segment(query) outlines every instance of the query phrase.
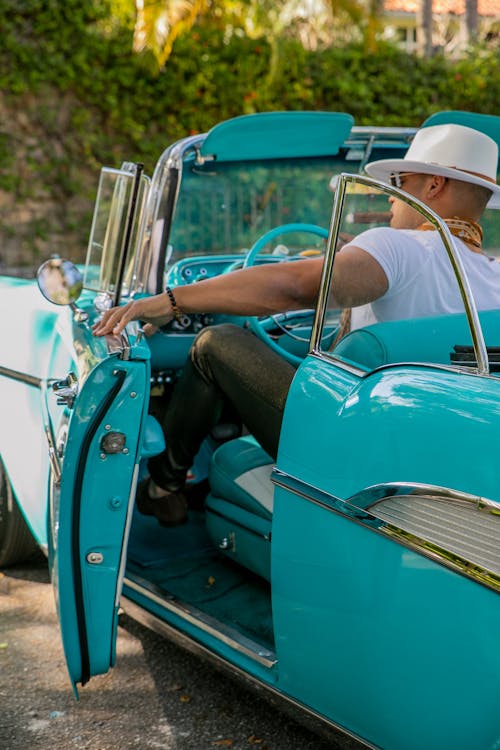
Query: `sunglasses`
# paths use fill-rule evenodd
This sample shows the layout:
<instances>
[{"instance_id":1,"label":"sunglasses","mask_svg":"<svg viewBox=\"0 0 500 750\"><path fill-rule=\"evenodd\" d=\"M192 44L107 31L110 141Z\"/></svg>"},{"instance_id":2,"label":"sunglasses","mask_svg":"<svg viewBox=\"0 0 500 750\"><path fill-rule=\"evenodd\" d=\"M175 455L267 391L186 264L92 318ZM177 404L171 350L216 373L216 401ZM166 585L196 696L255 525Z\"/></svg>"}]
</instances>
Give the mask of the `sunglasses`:
<instances>
[{"instance_id":1,"label":"sunglasses","mask_svg":"<svg viewBox=\"0 0 500 750\"><path fill-rule=\"evenodd\" d=\"M398 173L391 173L389 176L389 181L391 186L399 188L402 188L403 185L401 177L402 178L416 174L412 172L402 172Z\"/></svg>"}]
</instances>

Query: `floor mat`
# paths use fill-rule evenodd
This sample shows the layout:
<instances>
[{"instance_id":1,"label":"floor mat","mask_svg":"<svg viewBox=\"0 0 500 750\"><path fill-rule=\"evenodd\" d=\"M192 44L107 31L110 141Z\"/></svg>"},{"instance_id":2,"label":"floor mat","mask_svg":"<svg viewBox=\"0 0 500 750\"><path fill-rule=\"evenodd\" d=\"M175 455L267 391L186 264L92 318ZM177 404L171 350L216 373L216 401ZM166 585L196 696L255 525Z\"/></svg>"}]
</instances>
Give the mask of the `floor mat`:
<instances>
[{"instance_id":1,"label":"floor mat","mask_svg":"<svg viewBox=\"0 0 500 750\"><path fill-rule=\"evenodd\" d=\"M135 508L133 517L128 549L128 560L142 568L161 568L172 561L195 556L213 551L213 546L207 534L205 527L205 513L194 511L189 511L189 520L187 524L169 528L161 526L155 518L142 515Z\"/></svg>"},{"instance_id":2,"label":"floor mat","mask_svg":"<svg viewBox=\"0 0 500 750\"><path fill-rule=\"evenodd\" d=\"M154 518L144 516L134 511L128 551L128 572L135 573L169 594L192 605L222 622L236 628L242 633L272 648L273 632L270 591L268 583L229 560L215 550L205 530L205 518L202 512L190 511L188 523L182 526L170 528L161 527Z\"/></svg>"}]
</instances>

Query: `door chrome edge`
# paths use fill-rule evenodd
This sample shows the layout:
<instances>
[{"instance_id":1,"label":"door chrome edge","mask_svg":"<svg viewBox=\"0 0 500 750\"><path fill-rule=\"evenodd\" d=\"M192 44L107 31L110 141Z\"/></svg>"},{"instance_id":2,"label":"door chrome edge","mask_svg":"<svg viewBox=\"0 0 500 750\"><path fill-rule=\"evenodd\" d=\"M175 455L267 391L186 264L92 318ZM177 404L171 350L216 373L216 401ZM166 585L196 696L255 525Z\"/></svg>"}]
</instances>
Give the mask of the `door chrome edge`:
<instances>
[{"instance_id":1,"label":"door chrome edge","mask_svg":"<svg viewBox=\"0 0 500 750\"><path fill-rule=\"evenodd\" d=\"M129 588L159 606L178 616L213 637L269 669L275 666L277 662L276 654L272 651L264 648L258 643L247 637L242 635L232 628L172 595L163 592L153 584L135 576L136 580L131 580L130 575L126 575L123 582L124 586Z\"/></svg>"},{"instance_id":2,"label":"door chrome edge","mask_svg":"<svg viewBox=\"0 0 500 750\"><path fill-rule=\"evenodd\" d=\"M178 646L209 662L213 666L225 672L259 694L266 692L271 694L274 701L284 713L288 713L297 721L315 732L319 732L329 739L338 743L340 739L350 738L356 741L364 748L371 750L383 750L378 746L374 745L316 712L308 706L282 692L272 685L245 671L225 658L145 609L126 596L122 596L122 604L124 613L141 624L162 636L167 638Z\"/></svg>"},{"instance_id":3,"label":"door chrome edge","mask_svg":"<svg viewBox=\"0 0 500 750\"><path fill-rule=\"evenodd\" d=\"M500 577L494 572L423 537L410 533L399 527L379 520L375 514L370 511L370 507L380 501L397 495L414 496L424 495L453 502L473 504L479 511L500 513L500 504L489 499L452 489L429 484L407 483L389 483L370 486L345 500L336 497L274 467L271 480L274 484L347 519L424 556L495 592L500 594ZM379 522L376 527L373 522Z\"/></svg>"},{"instance_id":4,"label":"door chrome edge","mask_svg":"<svg viewBox=\"0 0 500 750\"><path fill-rule=\"evenodd\" d=\"M274 466L271 475L271 482L275 485L290 491L299 496L332 511L340 511L342 506L346 503L342 499L309 484L298 478L275 467Z\"/></svg>"},{"instance_id":5,"label":"door chrome edge","mask_svg":"<svg viewBox=\"0 0 500 750\"><path fill-rule=\"evenodd\" d=\"M133 473L127 505L127 512L122 541L122 547L120 555L120 561L118 569L118 573L115 597L115 608L119 608L120 599L125 575L127 556L127 551L135 503L136 493L140 467L140 463L138 461L134 467Z\"/></svg>"}]
</instances>

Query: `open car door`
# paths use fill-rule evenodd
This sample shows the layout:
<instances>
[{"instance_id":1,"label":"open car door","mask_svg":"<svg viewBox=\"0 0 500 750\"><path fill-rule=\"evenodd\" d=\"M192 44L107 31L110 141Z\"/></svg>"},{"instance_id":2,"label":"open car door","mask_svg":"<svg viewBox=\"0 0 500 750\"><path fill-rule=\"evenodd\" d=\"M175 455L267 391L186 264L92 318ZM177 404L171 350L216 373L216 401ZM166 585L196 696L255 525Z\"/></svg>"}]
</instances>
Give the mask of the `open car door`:
<instances>
[{"instance_id":1,"label":"open car door","mask_svg":"<svg viewBox=\"0 0 500 750\"><path fill-rule=\"evenodd\" d=\"M54 386L60 389L65 405L55 442L62 458L59 477L53 467L50 485L50 563L68 669L75 691L77 683L85 684L93 675L104 673L114 664L118 608L125 562L126 546L139 467L141 433L147 410L149 389L149 354L147 347L139 345L102 358L92 357L92 335L89 329L83 335L89 339L84 347L77 347L84 352L78 359L78 374Z\"/></svg>"}]
</instances>

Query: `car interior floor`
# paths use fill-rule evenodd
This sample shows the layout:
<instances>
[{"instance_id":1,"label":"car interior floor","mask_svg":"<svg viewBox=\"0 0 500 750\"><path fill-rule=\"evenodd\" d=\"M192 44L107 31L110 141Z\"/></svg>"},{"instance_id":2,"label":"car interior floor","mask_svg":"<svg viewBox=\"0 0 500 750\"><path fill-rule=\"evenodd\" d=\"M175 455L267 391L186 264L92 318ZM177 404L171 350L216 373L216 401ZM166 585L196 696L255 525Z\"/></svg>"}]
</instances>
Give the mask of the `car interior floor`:
<instances>
[{"instance_id":1,"label":"car interior floor","mask_svg":"<svg viewBox=\"0 0 500 750\"><path fill-rule=\"evenodd\" d=\"M158 593L174 598L199 610L224 624L230 625L243 635L257 641L270 650L274 648L270 587L269 583L230 560L215 549L205 529L205 515L203 511L190 509L188 523L174 527L162 527L155 518L144 516L134 510L129 543L126 575L137 582L144 581Z\"/></svg>"}]
</instances>

